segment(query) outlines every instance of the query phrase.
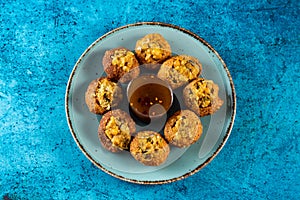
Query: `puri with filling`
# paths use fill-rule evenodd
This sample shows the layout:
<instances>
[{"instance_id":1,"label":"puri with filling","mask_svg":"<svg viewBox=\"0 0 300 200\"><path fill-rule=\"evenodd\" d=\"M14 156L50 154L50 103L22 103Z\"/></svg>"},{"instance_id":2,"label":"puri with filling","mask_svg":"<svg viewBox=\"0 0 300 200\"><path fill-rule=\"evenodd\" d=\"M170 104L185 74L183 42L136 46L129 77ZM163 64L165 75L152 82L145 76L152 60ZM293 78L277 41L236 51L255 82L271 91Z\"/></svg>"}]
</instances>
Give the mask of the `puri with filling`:
<instances>
[{"instance_id":1,"label":"puri with filling","mask_svg":"<svg viewBox=\"0 0 300 200\"><path fill-rule=\"evenodd\" d=\"M184 101L187 107L194 111L197 114L202 117L205 116L210 115L214 113L218 110L220 109L223 104L223 100L218 96L219 88L217 84L216 84L211 80L207 80L203 78L197 78L197 79L188 84L184 89L183 92Z\"/></svg>"},{"instance_id":2,"label":"puri with filling","mask_svg":"<svg viewBox=\"0 0 300 200\"><path fill-rule=\"evenodd\" d=\"M159 133L152 131L141 131L135 136L130 145L130 150L131 154L136 160L145 165L150 166L157 166L163 164L166 160L170 152L170 150L169 146L165 140Z\"/></svg>"},{"instance_id":3,"label":"puri with filling","mask_svg":"<svg viewBox=\"0 0 300 200\"><path fill-rule=\"evenodd\" d=\"M126 48L122 47L121 47L113 49L109 50L108 49L105 53L102 62L104 69L104 70L109 78L115 81L120 81L121 83L125 83L138 76L140 72L139 65L139 63L135 56L135 54Z\"/></svg>"},{"instance_id":4,"label":"puri with filling","mask_svg":"<svg viewBox=\"0 0 300 200\"><path fill-rule=\"evenodd\" d=\"M131 136L136 130L135 123L131 117L125 112L119 109L118 109L107 112L105 115L104 114L100 122L98 129L98 136L103 147L109 151L114 152L119 152L123 150L129 150L130 140L131 142Z\"/></svg>"},{"instance_id":5,"label":"puri with filling","mask_svg":"<svg viewBox=\"0 0 300 200\"><path fill-rule=\"evenodd\" d=\"M146 35L142 38L137 41L136 44L135 50L137 57L141 64L145 64L145 67L152 69L156 69L159 65L160 64L170 57L172 53L171 48L169 44L161 34L156 33L152 33Z\"/></svg>"},{"instance_id":6,"label":"puri with filling","mask_svg":"<svg viewBox=\"0 0 300 200\"><path fill-rule=\"evenodd\" d=\"M198 59L194 57L186 55L179 55L170 58L164 62L161 66L157 76L162 79L169 83L173 90L188 83L194 79L198 77L202 70L202 66Z\"/></svg>"},{"instance_id":7,"label":"puri with filling","mask_svg":"<svg viewBox=\"0 0 300 200\"><path fill-rule=\"evenodd\" d=\"M95 80L94 80L89 84L85 94L85 100L86 104L91 112L97 114L101 114L101 115L108 111L113 107L117 106L119 104L123 97L122 90L120 86L106 77L101 77Z\"/></svg>"},{"instance_id":8,"label":"puri with filling","mask_svg":"<svg viewBox=\"0 0 300 200\"><path fill-rule=\"evenodd\" d=\"M189 146L196 142L200 137L202 133L203 128L200 120L198 116L193 112L189 110L180 110L182 111L178 111L168 119L164 129L164 135L167 141L171 144L180 148L188 147Z\"/></svg>"}]
</instances>

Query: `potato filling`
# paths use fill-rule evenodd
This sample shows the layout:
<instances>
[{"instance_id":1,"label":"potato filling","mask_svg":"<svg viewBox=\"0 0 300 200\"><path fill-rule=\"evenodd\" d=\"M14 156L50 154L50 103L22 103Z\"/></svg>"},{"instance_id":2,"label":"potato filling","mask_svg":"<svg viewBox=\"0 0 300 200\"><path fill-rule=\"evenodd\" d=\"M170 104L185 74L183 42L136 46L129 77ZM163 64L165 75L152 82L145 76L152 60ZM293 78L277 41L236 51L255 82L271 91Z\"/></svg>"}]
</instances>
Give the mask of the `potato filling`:
<instances>
[{"instance_id":1,"label":"potato filling","mask_svg":"<svg viewBox=\"0 0 300 200\"><path fill-rule=\"evenodd\" d=\"M129 127L126 122L123 121L117 117L111 116L105 127L105 132L106 136L110 139L113 145L118 147L122 149L128 149L128 147L131 137Z\"/></svg>"},{"instance_id":2,"label":"potato filling","mask_svg":"<svg viewBox=\"0 0 300 200\"><path fill-rule=\"evenodd\" d=\"M175 133L173 138L172 138L173 140L185 142L184 140L189 140L190 136L190 133L188 132L193 125L189 121L185 116L179 115L174 118L174 119L172 127L172 132Z\"/></svg>"},{"instance_id":3,"label":"potato filling","mask_svg":"<svg viewBox=\"0 0 300 200\"><path fill-rule=\"evenodd\" d=\"M97 98L97 100L102 107L106 108L106 110L110 110L114 96L115 90L116 92L117 84L106 79L101 79L98 83L98 87L96 91L95 95Z\"/></svg>"},{"instance_id":4,"label":"potato filling","mask_svg":"<svg viewBox=\"0 0 300 200\"><path fill-rule=\"evenodd\" d=\"M217 98L217 95L213 88L213 81L209 80L200 79L200 81L198 81L191 87L191 91L190 92L195 94L196 98L196 102L197 101L199 106L203 108L210 106L211 106L213 100Z\"/></svg>"},{"instance_id":5,"label":"potato filling","mask_svg":"<svg viewBox=\"0 0 300 200\"><path fill-rule=\"evenodd\" d=\"M189 81L187 80L189 79L185 76L179 73L176 69L172 68L171 69L167 71L167 77L170 77L172 82L175 84L185 82Z\"/></svg>"},{"instance_id":6,"label":"potato filling","mask_svg":"<svg viewBox=\"0 0 300 200\"><path fill-rule=\"evenodd\" d=\"M162 138L158 135L153 135L155 136L150 136L142 138L139 138L139 147L137 153L150 154L151 154L163 148L164 144L164 142Z\"/></svg>"},{"instance_id":7,"label":"potato filling","mask_svg":"<svg viewBox=\"0 0 300 200\"><path fill-rule=\"evenodd\" d=\"M134 53L131 52L126 50L127 49L120 49L115 51L113 56L112 57L112 64L121 68L122 68L123 71L128 72L129 72L132 67L134 63L134 59L135 59Z\"/></svg>"}]
</instances>

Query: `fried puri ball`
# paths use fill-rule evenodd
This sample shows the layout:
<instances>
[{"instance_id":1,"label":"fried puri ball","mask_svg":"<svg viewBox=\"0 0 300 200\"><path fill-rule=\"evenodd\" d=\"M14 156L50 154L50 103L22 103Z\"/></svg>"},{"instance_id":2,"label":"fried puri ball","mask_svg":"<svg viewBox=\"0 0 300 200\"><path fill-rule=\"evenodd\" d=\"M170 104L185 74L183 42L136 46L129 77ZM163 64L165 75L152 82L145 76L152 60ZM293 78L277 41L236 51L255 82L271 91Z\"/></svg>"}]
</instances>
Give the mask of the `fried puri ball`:
<instances>
[{"instance_id":1,"label":"fried puri ball","mask_svg":"<svg viewBox=\"0 0 300 200\"><path fill-rule=\"evenodd\" d=\"M160 165L165 162L169 154L170 150L169 146L162 136L158 133L153 131L141 131L135 136L130 145L130 150L131 154L136 160L145 165L150 166L156 166Z\"/></svg>"},{"instance_id":2,"label":"fried puri ball","mask_svg":"<svg viewBox=\"0 0 300 200\"><path fill-rule=\"evenodd\" d=\"M123 47L119 47L119 48L112 49L105 52L102 62L103 66L108 78L109 78L115 81L120 81L120 83L125 83L138 76L140 72L139 65L139 63L135 56L135 54L129 50Z\"/></svg>"},{"instance_id":3,"label":"fried puri ball","mask_svg":"<svg viewBox=\"0 0 300 200\"><path fill-rule=\"evenodd\" d=\"M158 73L158 77L168 82L172 88L173 89L175 89L189 82L198 77L202 70L202 66L198 59L194 57L186 55L180 55L172 57L171 58L167 60L162 64Z\"/></svg>"},{"instance_id":4,"label":"fried puri ball","mask_svg":"<svg viewBox=\"0 0 300 200\"><path fill-rule=\"evenodd\" d=\"M119 109L115 109L117 110L112 110L103 115L98 128L98 136L103 147L109 151L114 152L119 152L123 150L129 150L129 147L131 139L131 135L136 131L135 124L135 123L131 117L125 112Z\"/></svg>"},{"instance_id":5,"label":"fried puri ball","mask_svg":"<svg viewBox=\"0 0 300 200\"><path fill-rule=\"evenodd\" d=\"M137 57L141 64L142 64L146 65L144 66L150 69L154 69L158 68L160 64L170 57L172 53L171 48L169 44L164 38L163 36L157 33L154 33L146 35L145 36L137 41L136 44L135 50Z\"/></svg>"},{"instance_id":6,"label":"fried puri ball","mask_svg":"<svg viewBox=\"0 0 300 200\"><path fill-rule=\"evenodd\" d=\"M218 95L219 88L217 84L216 84L211 80L207 80L203 78L197 78L197 79L188 84L184 89L183 92L184 101L187 107L188 107L201 117L215 113L222 106L223 102L223 101Z\"/></svg>"},{"instance_id":7,"label":"fried puri ball","mask_svg":"<svg viewBox=\"0 0 300 200\"><path fill-rule=\"evenodd\" d=\"M202 133L203 128L200 120L198 116L193 112L189 110L182 110L177 112L168 119L165 126L164 130L164 134L166 139L169 143L178 147L181 148L187 147L196 142L200 137Z\"/></svg>"},{"instance_id":8,"label":"fried puri ball","mask_svg":"<svg viewBox=\"0 0 300 200\"><path fill-rule=\"evenodd\" d=\"M122 99L123 97L122 90L120 86L106 77L101 77L91 82L88 87L85 94L85 100L86 104L91 112L97 114L101 114L101 115L108 111L113 107L117 106Z\"/></svg>"}]
</instances>

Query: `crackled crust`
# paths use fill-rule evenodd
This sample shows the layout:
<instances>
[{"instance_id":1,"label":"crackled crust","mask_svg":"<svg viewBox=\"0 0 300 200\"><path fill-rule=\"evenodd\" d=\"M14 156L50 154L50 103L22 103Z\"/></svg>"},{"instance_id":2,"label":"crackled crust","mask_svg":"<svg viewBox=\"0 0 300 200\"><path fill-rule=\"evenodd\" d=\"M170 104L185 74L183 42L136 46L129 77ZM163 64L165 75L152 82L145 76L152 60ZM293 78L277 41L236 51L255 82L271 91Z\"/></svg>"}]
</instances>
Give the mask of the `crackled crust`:
<instances>
[{"instance_id":1,"label":"crackled crust","mask_svg":"<svg viewBox=\"0 0 300 200\"><path fill-rule=\"evenodd\" d=\"M198 78L186 86L183 91L184 101L187 107L188 107L196 113L202 117L203 116L209 115L215 113L222 106L223 102L223 101L218 95L219 88L217 84L216 84L211 80L207 80L202 78Z\"/></svg>"},{"instance_id":2,"label":"crackled crust","mask_svg":"<svg viewBox=\"0 0 300 200\"><path fill-rule=\"evenodd\" d=\"M122 47L112 49L105 52L102 63L104 68L104 70L109 78L115 81L120 81L121 83L125 83L138 76L140 72L139 65L139 63L135 56L133 52L132 52L126 48Z\"/></svg>"},{"instance_id":3,"label":"crackled crust","mask_svg":"<svg viewBox=\"0 0 300 200\"><path fill-rule=\"evenodd\" d=\"M169 154L170 150L169 146L159 133L151 131L142 131L137 134L132 141L130 145L130 151L132 156L138 161L145 165L150 166L157 166L165 162Z\"/></svg>"},{"instance_id":4,"label":"crackled crust","mask_svg":"<svg viewBox=\"0 0 300 200\"><path fill-rule=\"evenodd\" d=\"M164 133L165 137L169 143L176 146L181 148L190 146L192 144L196 142L200 137L202 133L202 125L200 120L197 115L193 112L189 110L182 110L177 112L167 120L167 122L165 126Z\"/></svg>"},{"instance_id":5,"label":"crackled crust","mask_svg":"<svg viewBox=\"0 0 300 200\"><path fill-rule=\"evenodd\" d=\"M169 58L168 60L167 60L162 64L158 73L158 77L166 81L171 85L172 89L175 89L189 82L198 77L202 70L202 66L198 59L194 57L186 55L180 55Z\"/></svg>"},{"instance_id":6,"label":"crackled crust","mask_svg":"<svg viewBox=\"0 0 300 200\"><path fill-rule=\"evenodd\" d=\"M161 63L171 56L172 51L170 46L168 42L165 40L163 36L157 33L153 33L145 36L137 41L136 44L135 50L137 57L141 64L145 64L145 67L152 69L158 68Z\"/></svg>"},{"instance_id":7,"label":"crackled crust","mask_svg":"<svg viewBox=\"0 0 300 200\"><path fill-rule=\"evenodd\" d=\"M118 152L122 150L128 150L130 144L131 136L136 130L135 123L131 117L125 112L119 109L118 109L107 112L105 115L104 114L100 122L98 129L98 136L103 147L108 150L112 152Z\"/></svg>"},{"instance_id":8,"label":"crackled crust","mask_svg":"<svg viewBox=\"0 0 300 200\"><path fill-rule=\"evenodd\" d=\"M112 82L111 80L106 77L101 77L91 82L88 87L85 94L85 101L90 111L96 114L103 114L108 111L113 107L117 106L122 99L123 97L122 90L120 86L116 83Z\"/></svg>"}]
</instances>

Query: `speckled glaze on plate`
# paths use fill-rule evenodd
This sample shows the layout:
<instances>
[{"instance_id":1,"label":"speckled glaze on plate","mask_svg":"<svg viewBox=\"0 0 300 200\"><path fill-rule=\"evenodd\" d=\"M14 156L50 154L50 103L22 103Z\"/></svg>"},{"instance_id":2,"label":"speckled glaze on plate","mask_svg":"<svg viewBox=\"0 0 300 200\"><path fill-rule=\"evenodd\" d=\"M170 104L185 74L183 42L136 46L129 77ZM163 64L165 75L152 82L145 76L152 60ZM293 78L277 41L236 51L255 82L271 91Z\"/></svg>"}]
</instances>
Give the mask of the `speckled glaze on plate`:
<instances>
[{"instance_id":1,"label":"speckled glaze on plate","mask_svg":"<svg viewBox=\"0 0 300 200\"><path fill-rule=\"evenodd\" d=\"M230 134L234 121L236 110L236 97L233 82L227 67L222 59L216 51L204 40L195 34L182 28L173 25L157 22L142 22L121 27L111 31L99 38L89 46L77 61L70 76L66 91L66 114L69 127L74 139L78 146L87 158L94 164L105 172L119 179L135 183L144 184L161 184L176 181L187 177L197 172L209 163L220 151L225 144ZM101 117L94 114L90 113L85 103L84 96L88 84L93 80L103 75L102 58L106 50L121 46L134 50L136 41L149 33L160 33L170 44L174 53L191 55L199 59L203 66L202 77L212 80L220 86L219 96L225 101L223 105L219 111L212 115L201 118L203 126L203 134L199 140L188 148L182 149L171 147L171 152L167 160L163 165L155 167L147 166L142 165L132 158L128 152L116 154L107 151L102 148L97 135L98 124Z\"/></svg>"}]
</instances>

